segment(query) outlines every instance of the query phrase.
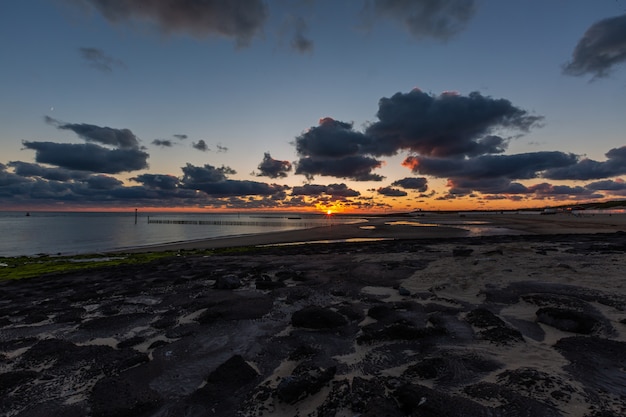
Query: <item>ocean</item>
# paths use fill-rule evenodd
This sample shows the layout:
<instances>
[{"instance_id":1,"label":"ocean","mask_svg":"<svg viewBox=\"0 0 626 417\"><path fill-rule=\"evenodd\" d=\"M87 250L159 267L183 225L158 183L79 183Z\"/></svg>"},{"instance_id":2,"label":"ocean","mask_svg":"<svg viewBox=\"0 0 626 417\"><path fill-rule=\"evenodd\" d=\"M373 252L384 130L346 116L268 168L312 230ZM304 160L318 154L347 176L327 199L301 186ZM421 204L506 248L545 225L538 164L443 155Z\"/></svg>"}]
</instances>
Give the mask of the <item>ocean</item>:
<instances>
[{"instance_id":1,"label":"ocean","mask_svg":"<svg viewBox=\"0 0 626 417\"><path fill-rule=\"evenodd\" d=\"M315 214L249 214L154 213L138 212L136 224L134 211L127 212L31 212L29 216L22 212L0 212L0 257L46 255L68 255L103 252L143 246L185 241L309 228L326 224L330 221L327 216ZM346 222L355 220L333 217L332 223Z\"/></svg>"}]
</instances>

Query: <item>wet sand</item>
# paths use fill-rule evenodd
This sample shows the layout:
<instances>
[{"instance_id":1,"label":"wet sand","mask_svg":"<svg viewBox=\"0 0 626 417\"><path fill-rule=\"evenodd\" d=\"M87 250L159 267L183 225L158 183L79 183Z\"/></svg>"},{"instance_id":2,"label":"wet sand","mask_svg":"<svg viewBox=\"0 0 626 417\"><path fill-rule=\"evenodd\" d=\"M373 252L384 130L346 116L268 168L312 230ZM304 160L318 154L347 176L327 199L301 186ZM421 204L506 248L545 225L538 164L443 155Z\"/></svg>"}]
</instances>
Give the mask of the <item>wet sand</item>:
<instances>
[{"instance_id":1,"label":"wet sand","mask_svg":"<svg viewBox=\"0 0 626 417\"><path fill-rule=\"evenodd\" d=\"M609 233L619 231L626 231L626 214L604 214L575 216L571 214L539 215L535 214L448 214L429 213L422 216L406 217L369 217L352 224L337 224L307 229L192 241L124 249L124 252L143 252L147 251L203 249L295 243L354 241L393 239L420 239L494 235L545 234Z\"/></svg>"},{"instance_id":2,"label":"wet sand","mask_svg":"<svg viewBox=\"0 0 626 417\"><path fill-rule=\"evenodd\" d=\"M148 264L102 268L0 283L0 415L13 417L86 416L198 417L203 416L357 416L507 416L616 417L626 415L626 230L622 216L590 216L428 215L418 220L447 226L416 226L384 224L408 219L374 219L367 223L276 234L187 243L193 247L212 247L357 238L386 238L380 241L258 247L217 253L180 253ZM448 227L459 221L474 223L489 221L489 234ZM496 228L506 228L503 235L490 235Z\"/></svg>"}]
</instances>

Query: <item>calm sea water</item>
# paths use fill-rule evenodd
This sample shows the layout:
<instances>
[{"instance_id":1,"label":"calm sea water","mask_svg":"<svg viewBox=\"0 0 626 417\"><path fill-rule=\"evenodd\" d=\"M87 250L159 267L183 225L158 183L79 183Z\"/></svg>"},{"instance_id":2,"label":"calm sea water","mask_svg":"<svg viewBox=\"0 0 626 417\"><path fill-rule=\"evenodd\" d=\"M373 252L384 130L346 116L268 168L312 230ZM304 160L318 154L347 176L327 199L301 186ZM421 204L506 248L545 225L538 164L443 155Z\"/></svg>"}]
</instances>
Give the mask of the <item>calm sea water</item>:
<instances>
[{"instance_id":1,"label":"calm sea water","mask_svg":"<svg viewBox=\"0 0 626 417\"><path fill-rule=\"evenodd\" d=\"M322 215L307 215L223 214L139 213L135 225L135 213L97 213L33 212L27 217L24 212L0 212L0 257L45 254L61 254L65 255L100 252L149 245L229 236L242 235L308 228L328 223L328 219ZM152 221L158 220L169 221L182 221L202 224L148 223L148 218ZM334 218L333 223L341 222L341 219Z\"/></svg>"}]
</instances>

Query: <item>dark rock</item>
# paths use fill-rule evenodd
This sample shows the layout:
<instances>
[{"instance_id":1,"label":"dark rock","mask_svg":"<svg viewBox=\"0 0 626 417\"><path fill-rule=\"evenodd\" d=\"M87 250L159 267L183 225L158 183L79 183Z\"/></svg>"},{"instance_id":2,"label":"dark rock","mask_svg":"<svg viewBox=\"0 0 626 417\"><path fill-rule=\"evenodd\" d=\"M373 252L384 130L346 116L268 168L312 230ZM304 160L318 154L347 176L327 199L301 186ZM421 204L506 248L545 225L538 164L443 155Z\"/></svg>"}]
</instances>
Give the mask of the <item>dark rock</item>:
<instances>
[{"instance_id":1,"label":"dark rock","mask_svg":"<svg viewBox=\"0 0 626 417\"><path fill-rule=\"evenodd\" d=\"M49 315L42 313L32 312L34 313L31 313L23 319L23 323L28 324L34 324L42 322L47 320Z\"/></svg>"},{"instance_id":2,"label":"dark rock","mask_svg":"<svg viewBox=\"0 0 626 417\"><path fill-rule=\"evenodd\" d=\"M402 377L426 379L435 379L438 385L456 385L471 382L502 367L501 363L495 361L476 354L454 355L444 354L440 356L427 357L419 361L414 365L409 366Z\"/></svg>"},{"instance_id":3,"label":"dark rock","mask_svg":"<svg viewBox=\"0 0 626 417\"><path fill-rule=\"evenodd\" d=\"M240 288L242 285L241 280L236 275L232 274L228 274L226 275L222 275L217 278L215 283L214 288L219 289L223 289L230 290Z\"/></svg>"},{"instance_id":4,"label":"dark rock","mask_svg":"<svg viewBox=\"0 0 626 417\"><path fill-rule=\"evenodd\" d=\"M453 249L452 253L454 257L468 257L472 254L474 250L470 248L469 248L458 247Z\"/></svg>"},{"instance_id":5,"label":"dark rock","mask_svg":"<svg viewBox=\"0 0 626 417\"><path fill-rule=\"evenodd\" d=\"M87 414L86 410L78 404L67 405L63 404L59 401L47 401L45 402L38 402L33 404L17 415L16 417L48 417L52 416L75 417L85 417Z\"/></svg>"},{"instance_id":6,"label":"dark rock","mask_svg":"<svg viewBox=\"0 0 626 417\"><path fill-rule=\"evenodd\" d=\"M35 371L22 370L18 371L14 371L0 374L0 395L4 395L8 392L19 386L27 381L31 381L37 378L39 374Z\"/></svg>"},{"instance_id":7,"label":"dark rock","mask_svg":"<svg viewBox=\"0 0 626 417\"><path fill-rule=\"evenodd\" d=\"M238 388L252 381L259 376L258 372L251 366L247 363L241 355L234 355L208 375L207 379L207 383L231 390Z\"/></svg>"},{"instance_id":8,"label":"dark rock","mask_svg":"<svg viewBox=\"0 0 626 417\"><path fill-rule=\"evenodd\" d=\"M394 309L387 304L380 304L372 307L368 310L367 314L368 316L377 320L382 320L388 318L394 314Z\"/></svg>"},{"instance_id":9,"label":"dark rock","mask_svg":"<svg viewBox=\"0 0 626 417\"><path fill-rule=\"evenodd\" d=\"M544 307L536 311L537 321L538 321L563 331L584 334L591 334L596 327L600 324L598 320L590 315L579 311L558 308Z\"/></svg>"},{"instance_id":10,"label":"dark rock","mask_svg":"<svg viewBox=\"0 0 626 417\"><path fill-rule=\"evenodd\" d=\"M582 383L586 390L595 395L602 393L612 393L623 398L626 381L626 343L619 341L590 336L573 336L560 339L554 346L570 363L565 368L573 377ZM598 403L598 398L591 398Z\"/></svg>"},{"instance_id":11,"label":"dark rock","mask_svg":"<svg viewBox=\"0 0 626 417\"><path fill-rule=\"evenodd\" d=\"M491 407L484 406L474 401L458 396L453 396L443 392L437 391L421 385L411 384L406 384L394 391L393 395L397 400L403 412L410 416L429 417L465 417L488 416L503 416L501 415L514 416L511 414L497 413L495 409Z\"/></svg>"},{"instance_id":12,"label":"dark rock","mask_svg":"<svg viewBox=\"0 0 626 417\"><path fill-rule=\"evenodd\" d=\"M518 330L509 328L509 327L502 326L500 327L495 327L483 330L478 333L479 337L486 340L499 345L506 345L518 343L524 341L523 335Z\"/></svg>"},{"instance_id":13,"label":"dark rock","mask_svg":"<svg viewBox=\"0 0 626 417\"><path fill-rule=\"evenodd\" d=\"M516 390L499 384L482 382L465 388L465 393L473 397L483 399L492 402L497 402L501 404L496 410L501 414L494 414L509 417L528 417L532 416L551 417L562 417L562 414L552 405L528 396L522 395Z\"/></svg>"},{"instance_id":14,"label":"dark rock","mask_svg":"<svg viewBox=\"0 0 626 417\"><path fill-rule=\"evenodd\" d=\"M345 317L329 308L314 306L309 306L293 313L291 320L292 325L296 327L301 327L313 329L330 329L340 327L345 325L348 323Z\"/></svg>"},{"instance_id":15,"label":"dark rock","mask_svg":"<svg viewBox=\"0 0 626 417\"><path fill-rule=\"evenodd\" d=\"M157 320L152 323L151 322L151 326L157 329L166 329L174 327L177 323L177 318L173 316L164 316Z\"/></svg>"},{"instance_id":16,"label":"dark rock","mask_svg":"<svg viewBox=\"0 0 626 417\"><path fill-rule=\"evenodd\" d=\"M123 349L135 346L140 344L144 342L145 338L140 336L136 336L119 342L118 343L116 347L119 349Z\"/></svg>"},{"instance_id":17,"label":"dark rock","mask_svg":"<svg viewBox=\"0 0 626 417\"><path fill-rule=\"evenodd\" d=\"M505 322L497 316L490 311L486 309L482 308L478 308L469 312L466 317L467 321L471 324L477 327L481 328L496 327L505 326Z\"/></svg>"},{"instance_id":18,"label":"dark rock","mask_svg":"<svg viewBox=\"0 0 626 417\"><path fill-rule=\"evenodd\" d=\"M298 361L312 356L318 353L320 350L309 345L300 345L289 354L288 359L294 361Z\"/></svg>"},{"instance_id":19,"label":"dark rock","mask_svg":"<svg viewBox=\"0 0 626 417\"><path fill-rule=\"evenodd\" d=\"M272 281L270 277L268 276L258 278L255 282L255 285L257 289L262 290L274 290L274 289L286 287L286 284L282 281Z\"/></svg>"},{"instance_id":20,"label":"dark rock","mask_svg":"<svg viewBox=\"0 0 626 417\"><path fill-rule=\"evenodd\" d=\"M398 289L398 291L399 295L404 296L410 296L411 294L411 292L407 289L401 286Z\"/></svg>"},{"instance_id":21,"label":"dark rock","mask_svg":"<svg viewBox=\"0 0 626 417\"><path fill-rule=\"evenodd\" d=\"M157 409L162 402L162 398L157 392L146 386L141 385L127 379L120 375L116 377L104 378L97 382L94 387L91 394L90 399L93 417L132 417L145 416Z\"/></svg>"},{"instance_id":22,"label":"dark rock","mask_svg":"<svg viewBox=\"0 0 626 417\"><path fill-rule=\"evenodd\" d=\"M298 369L294 370L294 374L290 376L283 378L276 389L276 394L280 401L291 404L294 404L305 397L316 393L333 378L336 372L336 367L331 367L326 369L318 368Z\"/></svg>"},{"instance_id":23,"label":"dark rock","mask_svg":"<svg viewBox=\"0 0 626 417\"><path fill-rule=\"evenodd\" d=\"M442 336L446 334L445 329L433 327L419 327L409 324L400 322L387 325L382 328L378 328L377 326L366 326L362 328L363 333L357 337L357 344L396 340L417 340L437 336Z\"/></svg>"}]
</instances>

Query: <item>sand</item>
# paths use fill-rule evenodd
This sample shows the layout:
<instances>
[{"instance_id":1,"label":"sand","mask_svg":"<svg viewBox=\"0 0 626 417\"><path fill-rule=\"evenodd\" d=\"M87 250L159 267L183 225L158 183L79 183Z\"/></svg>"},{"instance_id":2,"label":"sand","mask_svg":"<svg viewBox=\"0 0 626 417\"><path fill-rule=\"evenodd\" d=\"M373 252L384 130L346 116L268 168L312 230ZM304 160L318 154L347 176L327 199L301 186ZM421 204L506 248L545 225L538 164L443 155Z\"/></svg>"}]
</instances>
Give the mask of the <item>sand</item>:
<instances>
[{"instance_id":1,"label":"sand","mask_svg":"<svg viewBox=\"0 0 626 417\"><path fill-rule=\"evenodd\" d=\"M315 416L560 416L605 417L626 415L626 230L624 216L514 215L429 215L417 218L374 218L365 223L291 232L186 243L157 249L209 248L242 245L268 245L250 250L207 255L183 253L150 264L53 275L0 284L0 414L10 416ZM288 242L339 241L354 238L384 240L319 244L275 245ZM440 225L417 227L406 221ZM468 230L456 228L461 221Z\"/></svg>"}]
</instances>

